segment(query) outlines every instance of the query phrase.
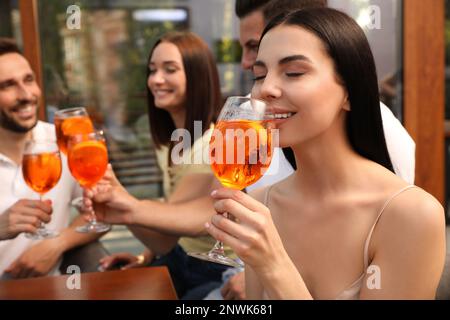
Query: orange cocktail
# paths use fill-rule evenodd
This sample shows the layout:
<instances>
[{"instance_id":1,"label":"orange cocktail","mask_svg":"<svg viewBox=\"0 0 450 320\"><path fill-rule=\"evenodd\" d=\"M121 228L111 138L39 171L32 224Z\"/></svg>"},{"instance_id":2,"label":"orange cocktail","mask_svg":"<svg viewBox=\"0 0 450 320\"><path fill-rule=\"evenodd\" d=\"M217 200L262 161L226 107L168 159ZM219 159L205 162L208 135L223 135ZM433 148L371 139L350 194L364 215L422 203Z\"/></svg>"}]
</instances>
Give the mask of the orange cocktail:
<instances>
[{"instance_id":1,"label":"orange cocktail","mask_svg":"<svg viewBox=\"0 0 450 320\"><path fill-rule=\"evenodd\" d=\"M106 146L104 141L90 141L88 140L79 142L69 149L68 160L70 170L75 179L79 182L81 186L89 188L95 185L104 175L108 162L108 155Z\"/></svg>"},{"instance_id":2,"label":"orange cocktail","mask_svg":"<svg viewBox=\"0 0 450 320\"><path fill-rule=\"evenodd\" d=\"M218 122L210 143L210 156L212 169L218 179L224 186L236 189L241 190L257 181L264 173L269 166L272 154L271 145L271 134L269 122L265 120L252 121L246 120L223 120Z\"/></svg>"},{"instance_id":3,"label":"orange cocktail","mask_svg":"<svg viewBox=\"0 0 450 320\"><path fill-rule=\"evenodd\" d=\"M69 168L73 176L83 188L91 188L104 176L108 163L108 154L105 139L101 130L93 133L70 135L68 142L68 162ZM82 233L93 232L104 232L110 230L110 225L101 222L97 222L95 214L92 210L91 214L92 218L86 225L76 228L77 231Z\"/></svg>"},{"instance_id":4,"label":"orange cocktail","mask_svg":"<svg viewBox=\"0 0 450 320\"><path fill-rule=\"evenodd\" d=\"M52 153L26 154L23 157L22 167L24 179L28 186L36 192L42 195L49 191L56 185L60 178L62 169L59 152L50 152Z\"/></svg>"},{"instance_id":5,"label":"orange cocktail","mask_svg":"<svg viewBox=\"0 0 450 320\"><path fill-rule=\"evenodd\" d=\"M22 171L23 177L26 183L31 189L39 194L39 198L42 202L44 194L53 188L58 182L61 176L62 171L62 167L60 155L56 141L40 140L31 140L26 143L22 161ZM47 229L41 222L41 225L34 234L26 234L25 237L36 240L58 236L59 232Z\"/></svg>"},{"instance_id":6,"label":"orange cocktail","mask_svg":"<svg viewBox=\"0 0 450 320\"><path fill-rule=\"evenodd\" d=\"M273 117L266 102L248 97L228 97L219 115L217 124L214 130L209 144L211 168L214 173L223 186L230 188L241 190L256 182L263 175L270 164L272 156L272 149L274 142L272 137ZM219 239L209 252L188 252L189 256L234 267L242 267L241 263L227 256L224 250L223 244Z\"/></svg>"},{"instance_id":7,"label":"orange cocktail","mask_svg":"<svg viewBox=\"0 0 450 320\"><path fill-rule=\"evenodd\" d=\"M56 134L58 145L61 151L62 152L67 155L67 148L68 140L69 136L77 134L86 134L94 132L94 127L91 120L88 115L86 109L80 107L78 108L73 108L60 110L55 113L54 121Z\"/></svg>"}]
</instances>

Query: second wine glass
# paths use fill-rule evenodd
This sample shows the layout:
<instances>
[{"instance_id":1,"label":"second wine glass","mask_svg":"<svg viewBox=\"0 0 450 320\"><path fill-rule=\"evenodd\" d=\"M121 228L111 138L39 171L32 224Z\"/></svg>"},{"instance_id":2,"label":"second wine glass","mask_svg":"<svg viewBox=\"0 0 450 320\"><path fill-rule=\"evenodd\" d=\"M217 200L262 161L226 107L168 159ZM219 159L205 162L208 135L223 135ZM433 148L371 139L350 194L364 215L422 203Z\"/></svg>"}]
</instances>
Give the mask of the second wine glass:
<instances>
[{"instance_id":1,"label":"second wine glass","mask_svg":"<svg viewBox=\"0 0 450 320\"><path fill-rule=\"evenodd\" d=\"M273 116L267 104L263 101L247 97L239 97L235 96L227 99L219 117L210 142L210 159L213 172L222 185L228 188L241 190L254 183L263 176L271 161L273 146L272 142ZM209 252L201 253L188 253L190 256L204 260L234 267L241 267L240 263L225 255L223 242L217 241L213 248Z\"/></svg>"},{"instance_id":2,"label":"second wine glass","mask_svg":"<svg viewBox=\"0 0 450 320\"><path fill-rule=\"evenodd\" d=\"M68 141L68 160L69 168L73 176L83 188L92 188L104 176L108 162L108 154L105 139L102 131L97 131L92 133L71 135ZM90 221L86 225L76 228L77 231L82 233L95 232L99 233L108 231L112 227L108 224L97 221L94 210L91 213L92 216Z\"/></svg>"},{"instance_id":3,"label":"second wine glass","mask_svg":"<svg viewBox=\"0 0 450 320\"><path fill-rule=\"evenodd\" d=\"M62 168L59 150L56 142L44 140L31 140L26 143L22 163L22 172L25 181L30 188L39 194L39 198L42 202L44 194L53 188L58 182L61 176ZM32 234L26 234L26 237L35 240L56 237L60 233L54 230L47 229L42 222L36 233Z\"/></svg>"}]
</instances>

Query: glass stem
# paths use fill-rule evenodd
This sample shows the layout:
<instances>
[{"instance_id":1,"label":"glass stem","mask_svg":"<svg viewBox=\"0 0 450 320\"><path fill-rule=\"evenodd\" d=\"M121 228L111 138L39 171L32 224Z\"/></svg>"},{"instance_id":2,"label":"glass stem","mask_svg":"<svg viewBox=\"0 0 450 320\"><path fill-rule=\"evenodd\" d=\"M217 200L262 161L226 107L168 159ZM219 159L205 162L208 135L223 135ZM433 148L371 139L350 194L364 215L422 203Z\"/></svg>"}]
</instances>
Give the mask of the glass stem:
<instances>
[{"instance_id":1,"label":"glass stem","mask_svg":"<svg viewBox=\"0 0 450 320\"><path fill-rule=\"evenodd\" d=\"M91 219L90 223L92 224L96 224L97 223L96 218L95 212L92 208L91 213Z\"/></svg>"},{"instance_id":2,"label":"glass stem","mask_svg":"<svg viewBox=\"0 0 450 320\"><path fill-rule=\"evenodd\" d=\"M209 252L208 254L211 255L219 255L224 256L225 254L224 249L223 242L219 241L217 241L214 246Z\"/></svg>"},{"instance_id":3,"label":"glass stem","mask_svg":"<svg viewBox=\"0 0 450 320\"><path fill-rule=\"evenodd\" d=\"M223 242L217 240L214 246L210 251L208 254L211 255L218 255L225 256L224 246ZM229 219L230 217L228 213L226 212L225 211L222 215L226 218Z\"/></svg>"},{"instance_id":4,"label":"glass stem","mask_svg":"<svg viewBox=\"0 0 450 320\"><path fill-rule=\"evenodd\" d=\"M45 229L45 226L44 221L43 223L41 220L39 229ZM39 199L42 203L43 199L43 195L39 193Z\"/></svg>"}]
</instances>

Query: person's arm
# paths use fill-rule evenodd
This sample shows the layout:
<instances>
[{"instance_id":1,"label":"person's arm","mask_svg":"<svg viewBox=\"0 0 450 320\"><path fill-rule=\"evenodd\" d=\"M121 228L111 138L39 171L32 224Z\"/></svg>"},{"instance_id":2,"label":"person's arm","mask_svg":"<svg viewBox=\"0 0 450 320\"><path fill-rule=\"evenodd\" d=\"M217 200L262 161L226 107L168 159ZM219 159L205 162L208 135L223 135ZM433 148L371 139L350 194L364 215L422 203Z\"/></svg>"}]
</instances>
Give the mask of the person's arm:
<instances>
[{"instance_id":1,"label":"person's arm","mask_svg":"<svg viewBox=\"0 0 450 320\"><path fill-rule=\"evenodd\" d=\"M245 283L246 299L251 300L263 300L264 298L264 294L263 296L264 289L259 281L257 276L250 266L246 265L245 268Z\"/></svg>"},{"instance_id":2,"label":"person's arm","mask_svg":"<svg viewBox=\"0 0 450 320\"><path fill-rule=\"evenodd\" d=\"M133 234L139 240L156 255L164 255L170 252L176 245L178 241L179 237L177 236L169 235L159 232L153 230L145 227L133 226L129 226L128 228Z\"/></svg>"},{"instance_id":3,"label":"person's arm","mask_svg":"<svg viewBox=\"0 0 450 320\"><path fill-rule=\"evenodd\" d=\"M95 212L100 220L115 224L124 224L130 226L145 227L164 234L176 237L185 236L196 237L206 235L204 225L215 213L212 200L209 193L220 184L209 174L193 174L185 176L168 202L161 202L150 200L139 200L130 195L114 176L112 170L108 170L103 182L99 185L95 194L87 192L88 196L94 199Z\"/></svg>"},{"instance_id":4,"label":"person's arm","mask_svg":"<svg viewBox=\"0 0 450 320\"><path fill-rule=\"evenodd\" d=\"M125 270L133 268L145 267L154 259L155 255L152 251L146 248L140 255L136 256L130 253L126 252L115 253L100 259L99 262L100 265L99 270L102 271L112 270L116 268L120 268L120 270Z\"/></svg>"},{"instance_id":5,"label":"person's arm","mask_svg":"<svg viewBox=\"0 0 450 320\"><path fill-rule=\"evenodd\" d=\"M230 277L226 283L223 286L221 290L221 294L224 300L242 300L246 299L246 295L245 284L246 280L244 271L239 271L239 272Z\"/></svg>"},{"instance_id":6,"label":"person's arm","mask_svg":"<svg viewBox=\"0 0 450 320\"><path fill-rule=\"evenodd\" d=\"M82 216L78 216L73 219L72 223L66 228L61 231L59 236L53 240L60 242L60 246L63 253L67 251L76 247L81 246L96 240L103 236L106 233L80 233L75 230L76 228L85 224L84 218Z\"/></svg>"},{"instance_id":7,"label":"person's arm","mask_svg":"<svg viewBox=\"0 0 450 320\"><path fill-rule=\"evenodd\" d=\"M411 190L394 201L386 209L379 221L372 237L371 244L373 258L363 282L360 299L434 299L444 266L446 250L445 235L445 215L442 206L431 196L417 188Z\"/></svg>"},{"instance_id":8,"label":"person's arm","mask_svg":"<svg viewBox=\"0 0 450 320\"><path fill-rule=\"evenodd\" d=\"M76 232L75 228L84 224L84 219L79 215L68 228L63 229L58 237L49 239L45 239L28 249L4 271L14 278L23 278L43 276L49 273L55 266L58 261L66 251L85 244L95 240L102 236L104 234L92 233L83 234Z\"/></svg>"},{"instance_id":9,"label":"person's arm","mask_svg":"<svg viewBox=\"0 0 450 320\"><path fill-rule=\"evenodd\" d=\"M214 212L211 199L209 195L212 189L218 186L218 182L209 174L191 174L182 178L177 187L166 202L157 201L147 201L148 211L146 218L148 219L147 224L139 222L138 226L129 226L129 228L135 236L149 248L150 248L158 255L166 254L175 246L181 236L194 236L207 234L204 228L204 223L209 220ZM150 208L159 203L160 205L158 209Z\"/></svg>"}]
</instances>

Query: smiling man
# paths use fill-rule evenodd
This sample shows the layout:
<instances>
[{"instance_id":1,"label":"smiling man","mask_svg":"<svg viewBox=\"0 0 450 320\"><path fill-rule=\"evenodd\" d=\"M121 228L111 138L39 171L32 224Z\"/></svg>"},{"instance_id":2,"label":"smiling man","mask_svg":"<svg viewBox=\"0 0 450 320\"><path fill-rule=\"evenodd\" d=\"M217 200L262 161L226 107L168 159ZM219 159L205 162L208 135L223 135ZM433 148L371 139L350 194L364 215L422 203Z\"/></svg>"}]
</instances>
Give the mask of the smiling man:
<instances>
[{"instance_id":1,"label":"smiling man","mask_svg":"<svg viewBox=\"0 0 450 320\"><path fill-rule=\"evenodd\" d=\"M63 158L63 172L59 183L44 197L48 200L42 201L37 200L37 194L27 187L23 179L21 171L21 164L24 147L28 140L35 139L56 140L54 126L48 123L38 121L37 114L41 91L37 83L36 78L28 62L21 53L14 41L0 37L0 175L1 179L0 190L0 278L24 278L58 274L62 256L68 250L95 240L100 236L96 234L79 234L73 228L84 223L83 217L77 217L69 227L70 201L80 195L81 191L74 180L68 172L65 158ZM25 238L24 232L35 233L41 222L46 223L50 221L48 228L59 231L60 235L56 238L46 239L41 241Z\"/></svg>"}]
</instances>

